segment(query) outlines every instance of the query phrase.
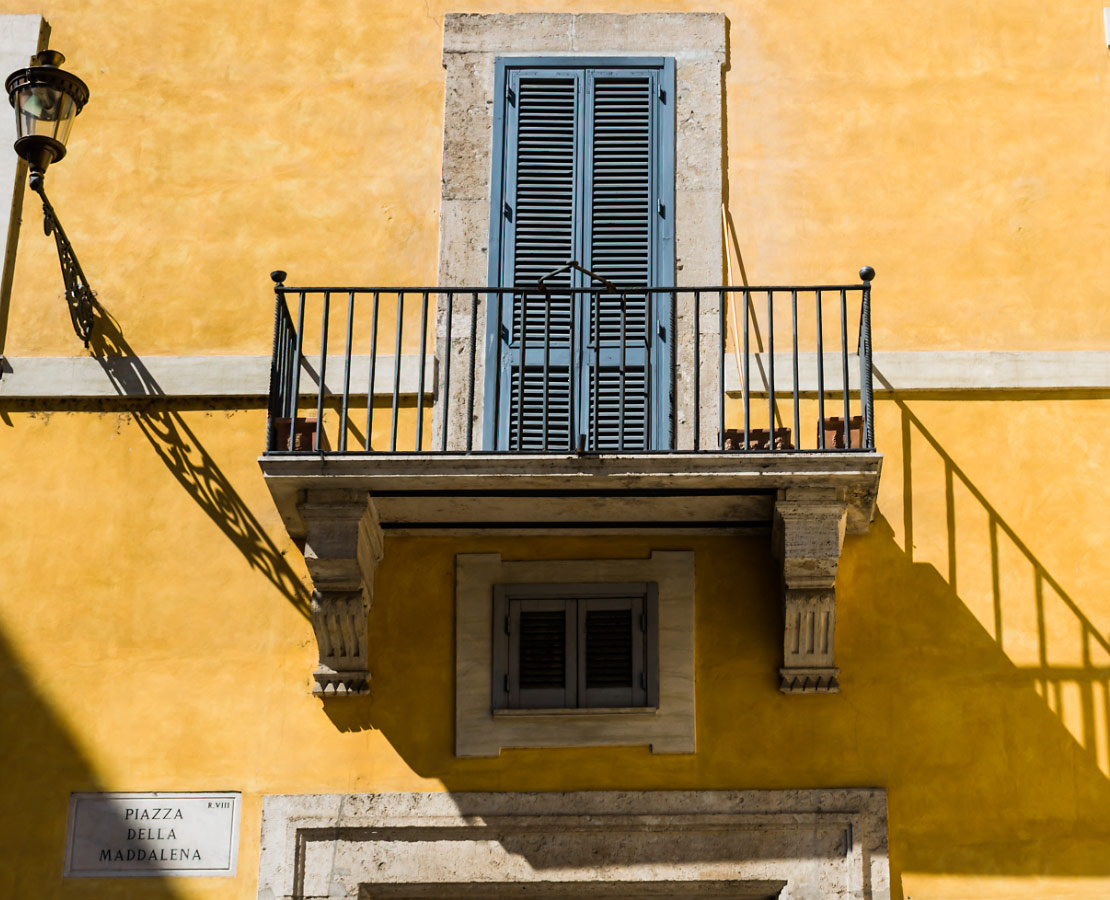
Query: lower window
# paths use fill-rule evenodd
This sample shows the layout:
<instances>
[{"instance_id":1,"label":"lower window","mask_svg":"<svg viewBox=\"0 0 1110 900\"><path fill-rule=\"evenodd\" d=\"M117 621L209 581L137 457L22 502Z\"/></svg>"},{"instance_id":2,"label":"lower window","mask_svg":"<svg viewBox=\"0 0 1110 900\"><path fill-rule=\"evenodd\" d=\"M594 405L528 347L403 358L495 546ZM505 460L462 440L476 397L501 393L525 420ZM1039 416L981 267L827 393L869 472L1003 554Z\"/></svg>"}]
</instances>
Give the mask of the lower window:
<instances>
[{"instance_id":1,"label":"lower window","mask_svg":"<svg viewBox=\"0 0 1110 900\"><path fill-rule=\"evenodd\" d=\"M694 753L695 747L694 661L694 552L686 550L653 550L645 557L611 559L505 560L497 552L456 555L455 754L460 757L497 756L503 748L543 748L601 746L650 746L653 753Z\"/></svg>"},{"instance_id":2,"label":"lower window","mask_svg":"<svg viewBox=\"0 0 1110 900\"><path fill-rule=\"evenodd\" d=\"M493 709L654 708L658 703L658 589L655 583L613 583L609 584L512 584L495 586L493 610L493 663L491 697Z\"/></svg>"}]
</instances>

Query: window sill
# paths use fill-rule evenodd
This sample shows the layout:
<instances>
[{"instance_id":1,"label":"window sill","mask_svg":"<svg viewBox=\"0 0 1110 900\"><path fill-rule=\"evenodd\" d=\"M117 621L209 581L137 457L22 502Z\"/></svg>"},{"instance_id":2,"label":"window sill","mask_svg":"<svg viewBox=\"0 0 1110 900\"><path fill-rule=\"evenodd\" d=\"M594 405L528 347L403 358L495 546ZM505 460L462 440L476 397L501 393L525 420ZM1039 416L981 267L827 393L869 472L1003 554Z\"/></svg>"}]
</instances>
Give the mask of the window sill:
<instances>
[{"instance_id":1,"label":"window sill","mask_svg":"<svg viewBox=\"0 0 1110 900\"><path fill-rule=\"evenodd\" d=\"M659 713L658 707L596 707L590 708L497 709L493 711L494 718L544 717L551 716L635 715L653 716Z\"/></svg>"}]
</instances>

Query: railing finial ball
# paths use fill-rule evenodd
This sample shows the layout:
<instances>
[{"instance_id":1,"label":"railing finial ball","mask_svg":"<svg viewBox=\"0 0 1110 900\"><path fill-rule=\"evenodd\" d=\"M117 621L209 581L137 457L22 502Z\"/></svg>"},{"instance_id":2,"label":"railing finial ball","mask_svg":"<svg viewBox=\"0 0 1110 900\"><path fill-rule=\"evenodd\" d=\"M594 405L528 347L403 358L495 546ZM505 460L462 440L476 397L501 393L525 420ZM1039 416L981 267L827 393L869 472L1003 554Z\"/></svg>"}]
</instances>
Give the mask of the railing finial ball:
<instances>
[{"instance_id":1,"label":"railing finial ball","mask_svg":"<svg viewBox=\"0 0 1110 900\"><path fill-rule=\"evenodd\" d=\"M875 276L876 272L871 266L863 266L859 271L859 275L862 281L870 283Z\"/></svg>"},{"instance_id":2,"label":"railing finial ball","mask_svg":"<svg viewBox=\"0 0 1110 900\"><path fill-rule=\"evenodd\" d=\"M270 273L270 276L273 282L278 285L283 284L287 276L287 272L280 270L275 270Z\"/></svg>"}]
</instances>

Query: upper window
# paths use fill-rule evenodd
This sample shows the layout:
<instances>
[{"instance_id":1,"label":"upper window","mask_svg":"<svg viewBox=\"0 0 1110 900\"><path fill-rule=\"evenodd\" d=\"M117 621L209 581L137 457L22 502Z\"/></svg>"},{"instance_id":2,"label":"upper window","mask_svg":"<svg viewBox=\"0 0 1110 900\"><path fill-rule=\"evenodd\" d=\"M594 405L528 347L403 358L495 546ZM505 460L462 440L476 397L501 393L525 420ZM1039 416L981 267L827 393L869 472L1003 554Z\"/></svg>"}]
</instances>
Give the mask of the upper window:
<instances>
[{"instance_id":1,"label":"upper window","mask_svg":"<svg viewBox=\"0 0 1110 900\"><path fill-rule=\"evenodd\" d=\"M494 709L595 708L632 708L658 705L657 631L657 585L644 583L608 584L535 584L497 585L494 589L494 660L491 696Z\"/></svg>"},{"instance_id":2,"label":"upper window","mask_svg":"<svg viewBox=\"0 0 1110 900\"><path fill-rule=\"evenodd\" d=\"M500 341L501 371L487 373L487 396L499 404L498 434L487 434L487 443L500 449L641 450L669 446L672 432L671 299L668 294L650 294L642 288L674 283L674 61L632 58L595 59L565 58L497 60L491 201L490 283L522 289L502 302L499 316L491 316L489 341ZM593 293L581 289L599 287L606 278L618 290ZM560 270L544 292L535 288L541 278ZM596 277L566 265L573 260Z\"/></svg>"}]
</instances>

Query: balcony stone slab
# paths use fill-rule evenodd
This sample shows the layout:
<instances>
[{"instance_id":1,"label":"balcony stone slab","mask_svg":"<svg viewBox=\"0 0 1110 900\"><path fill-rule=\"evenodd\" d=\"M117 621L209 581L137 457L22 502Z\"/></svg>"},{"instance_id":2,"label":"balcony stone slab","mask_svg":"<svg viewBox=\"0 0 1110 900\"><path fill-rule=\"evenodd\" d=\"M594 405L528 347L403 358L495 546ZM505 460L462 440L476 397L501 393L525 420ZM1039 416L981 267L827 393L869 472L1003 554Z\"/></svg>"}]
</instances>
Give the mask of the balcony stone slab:
<instances>
[{"instance_id":1,"label":"balcony stone slab","mask_svg":"<svg viewBox=\"0 0 1110 900\"><path fill-rule=\"evenodd\" d=\"M265 479L290 534L296 539L304 538L306 526L300 507L308 490L361 492L368 496L384 534L477 531L504 533L507 529L556 534L570 530L603 533L649 529L714 533L769 528L780 491L820 489L844 506L846 533L865 534L874 513L882 456L873 452L792 453L503 454L478 452L470 454L349 454L273 453L259 459Z\"/></svg>"}]
</instances>

